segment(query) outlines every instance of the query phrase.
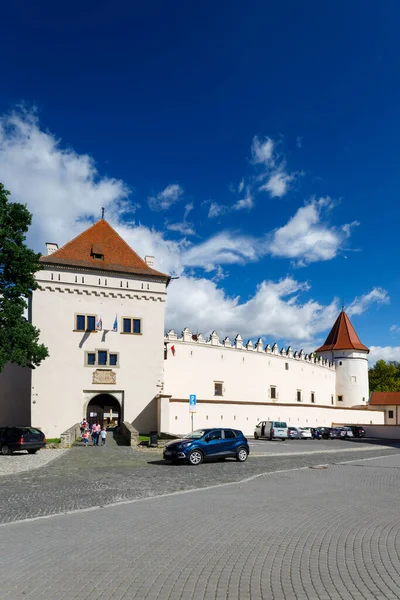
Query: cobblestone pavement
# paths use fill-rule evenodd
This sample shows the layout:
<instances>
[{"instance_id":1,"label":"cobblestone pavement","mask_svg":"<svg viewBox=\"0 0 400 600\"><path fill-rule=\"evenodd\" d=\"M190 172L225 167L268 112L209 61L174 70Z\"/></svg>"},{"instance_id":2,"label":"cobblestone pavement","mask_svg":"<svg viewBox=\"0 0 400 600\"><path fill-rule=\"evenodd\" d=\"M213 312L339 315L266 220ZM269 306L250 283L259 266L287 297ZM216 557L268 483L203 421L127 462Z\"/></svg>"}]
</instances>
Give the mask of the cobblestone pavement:
<instances>
[{"instance_id":1,"label":"cobblestone pavement","mask_svg":"<svg viewBox=\"0 0 400 600\"><path fill-rule=\"evenodd\" d=\"M400 452L383 458L331 465L325 469L306 469L261 475L249 481L191 492L136 501L126 504L37 520L6 524L0 527L1 560L0 564L1 600L25 600L31 598L45 600L222 600L272 599L353 600L399 599L400 595Z\"/></svg>"},{"instance_id":2,"label":"cobblestone pavement","mask_svg":"<svg viewBox=\"0 0 400 600\"><path fill-rule=\"evenodd\" d=\"M11 456L0 456L0 476L14 474L29 471L43 467L53 460L62 456L66 451L65 449L44 449L33 455L29 454L26 452L15 453Z\"/></svg>"},{"instance_id":3,"label":"cobblestone pavement","mask_svg":"<svg viewBox=\"0 0 400 600\"><path fill-rule=\"evenodd\" d=\"M57 460L40 469L11 476L0 477L0 523L8 522L107 505L142 498L243 480L254 475L285 469L336 462L368 456L399 453L398 449L378 446L370 452L357 448L350 452L338 442L337 453L324 453L294 456L288 455L250 457L247 462L242 464L232 461L204 463L198 467L183 465L170 465L161 460L161 452L157 450L135 451L126 446L119 446L110 435L105 447L75 447L65 453ZM277 442L277 447L284 446L282 442Z\"/></svg>"}]
</instances>

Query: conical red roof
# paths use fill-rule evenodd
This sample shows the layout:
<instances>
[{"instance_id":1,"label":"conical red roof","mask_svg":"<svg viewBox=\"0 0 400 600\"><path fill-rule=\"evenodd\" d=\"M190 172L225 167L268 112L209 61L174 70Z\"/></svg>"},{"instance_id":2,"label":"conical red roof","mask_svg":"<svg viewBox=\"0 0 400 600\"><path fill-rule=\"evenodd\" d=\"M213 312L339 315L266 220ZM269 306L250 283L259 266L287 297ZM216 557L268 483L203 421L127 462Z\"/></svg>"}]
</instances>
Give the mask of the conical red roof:
<instances>
[{"instance_id":1,"label":"conical red roof","mask_svg":"<svg viewBox=\"0 0 400 600\"><path fill-rule=\"evenodd\" d=\"M51 265L68 266L86 269L104 270L122 273L132 273L142 275L150 275L169 279L169 276L150 268L146 263L119 235L106 220L101 219L58 250L48 256L41 256L40 261L44 264Z\"/></svg>"},{"instance_id":2,"label":"conical red roof","mask_svg":"<svg viewBox=\"0 0 400 600\"><path fill-rule=\"evenodd\" d=\"M340 350L361 350L369 352L369 349L361 343L349 318L343 309L342 310L330 332L324 344L316 350L316 353L320 353L325 351Z\"/></svg>"}]
</instances>

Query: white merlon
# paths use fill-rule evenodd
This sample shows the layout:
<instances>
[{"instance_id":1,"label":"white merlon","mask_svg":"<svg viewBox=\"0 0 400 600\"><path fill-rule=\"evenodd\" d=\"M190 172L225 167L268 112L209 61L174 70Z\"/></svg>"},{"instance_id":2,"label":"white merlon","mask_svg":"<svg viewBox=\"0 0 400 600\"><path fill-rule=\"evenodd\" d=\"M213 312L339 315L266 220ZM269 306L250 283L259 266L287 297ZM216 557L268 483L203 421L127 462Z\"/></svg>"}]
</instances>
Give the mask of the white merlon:
<instances>
[{"instance_id":1,"label":"white merlon","mask_svg":"<svg viewBox=\"0 0 400 600\"><path fill-rule=\"evenodd\" d=\"M146 264L151 268L153 268L154 267L155 257L153 256L146 255L144 259Z\"/></svg>"}]
</instances>

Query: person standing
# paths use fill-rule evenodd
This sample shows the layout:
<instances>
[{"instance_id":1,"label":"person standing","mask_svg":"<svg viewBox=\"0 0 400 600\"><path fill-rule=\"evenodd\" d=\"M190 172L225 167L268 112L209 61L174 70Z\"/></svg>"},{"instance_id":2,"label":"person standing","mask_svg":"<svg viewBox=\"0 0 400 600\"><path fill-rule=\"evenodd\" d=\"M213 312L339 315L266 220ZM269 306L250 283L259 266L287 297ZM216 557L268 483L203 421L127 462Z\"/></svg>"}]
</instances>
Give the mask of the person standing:
<instances>
[{"instance_id":1,"label":"person standing","mask_svg":"<svg viewBox=\"0 0 400 600\"><path fill-rule=\"evenodd\" d=\"M97 432L97 436L96 443L97 447L99 445L99 441L101 432L101 427L99 423L96 424Z\"/></svg>"},{"instance_id":2,"label":"person standing","mask_svg":"<svg viewBox=\"0 0 400 600\"><path fill-rule=\"evenodd\" d=\"M107 431L105 427L104 426L100 433L101 441L101 445L104 446L105 446L106 443Z\"/></svg>"},{"instance_id":3,"label":"person standing","mask_svg":"<svg viewBox=\"0 0 400 600\"><path fill-rule=\"evenodd\" d=\"M93 423L91 430L91 431L93 446L97 445L98 441L98 435L97 424L95 423Z\"/></svg>"}]
</instances>

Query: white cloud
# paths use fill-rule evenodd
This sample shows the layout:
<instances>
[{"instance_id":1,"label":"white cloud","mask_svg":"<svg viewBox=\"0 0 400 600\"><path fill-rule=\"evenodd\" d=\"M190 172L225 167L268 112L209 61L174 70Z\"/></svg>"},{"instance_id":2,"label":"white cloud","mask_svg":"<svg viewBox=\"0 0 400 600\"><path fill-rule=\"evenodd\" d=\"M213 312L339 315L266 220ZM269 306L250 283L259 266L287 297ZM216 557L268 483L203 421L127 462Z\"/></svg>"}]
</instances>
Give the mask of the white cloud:
<instances>
[{"instance_id":1,"label":"white cloud","mask_svg":"<svg viewBox=\"0 0 400 600\"><path fill-rule=\"evenodd\" d=\"M282 197L287 193L290 182L294 180L294 174L288 174L284 171L277 171L269 177L268 181L259 188L259 191L268 191L271 197Z\"/></svg>"},{"instance_id":2,"label":"white cloud","mask_svg":"<svg viewBox=\"0 0 400 600\"><path fill-rule=\"evenodd\" d=\"M163 191L158 193L156 196L152 196L148 197L148 203L150 208L155 211L161 211L168 210L170 206L177 202L181 197L183 193L183 190L179 184L171 184L166 187Z\"/></svg>"},{"instance_id":3,"label":"white cloud","mask_svg":"<svg viewBox=\"0 0 400 600\"><path fill-rule=\"evenodd\" d=\"M359 315L363 313L368 309L371 304L388 304L390 301L390 299L387 291L381 288L377 287L378 288L373 288L370 292L363 295L354 299L351 304L346 307L346 311L349 316Z\"/></svg>"},{"instance_id":4,"label":"white cloud","mask_svg":"<svg viewBox=\"0 0 400 600\"><path fill-rule=\"evenodd\" d=\"M202 267L211 270L217 265L226 264L244 264L250 261L255 261L259 259L261 255L266 253L262 243L252 237L225 231L215 235L204 242L189 248L183 252L182 259L184 266Z\"/></svg>"},{"instance_id":5,"label":"white cloud","mask_svg":"<svg viewBox=\"0 0 400 600\"><path fill-rule=\"evenodd\" d=\"M243 192L245 184L244 179L242 179L238 187L238 192L241 193Z\"/></svg>"},{"instance_id":6,"label":"white cloud","mask_svg":"<svg viewBox=\"0 0 400 600\"><path fill-rule=\"evenodd\" d=\"M251 210L254 206L254 201L249 189L247 189L246 192L245 197L239 200L232 206L232 210L238 211L239 210Z\"/></svg>"},{"instance_id":7,"label":"white cloud","mask_svg":"<svg viewBox=\"0 0 400 600\"><path fill-rule=\"evenodd\" d=\"M314 199L299 209L286 225L276 230L270 237L270 251L273 256L292 258L298 266L303 266L311 262L330 260L336 256L342 248L342 244L350 234L351 228L357 223L348 224L338 228L323 223L323 219L332 207L332 202L330 198L322 198L318 200Z\"/></svg>"},{"instance_id":8,"label":"white cloud","mask_svg":"<svg viewBox=\"0 0 400 600\"><path fill-rule=\"evenodd\" d=\"M262 166L261 173L257 176L256 181L267 181L258 187L258 191L264 191L269 193L271 197L282 197L287 193L290 187L290 183L296 178L297 173L288 173L286 170L286 163L284 158L277 153L276 144L272 139L268 137L261 141L256 135L253 139L251 149L253 164Z\"/></svg>"},{"instance_id":9,"label":"white cloud","mask_svg":"<svg viewBox=\"0 0 400 600\"><path fill-rule=\"evenodd\" d=\"M252 162L255 164L262 164L269 167L274 165L274 153L275 143L271 138L267 137L262 141L256 135L253 139L251 148L252 156Z\"/></svg>"},{"instance_id":10,"label":"white cloud","mask_svg":"<svg viewBox=\"0 0 400 600\"><path fill-rule=\"evenodd\" d=\"M194 225L186 220L188 216L194 207L193 203L188 203L185 207L184 214L182 222L175 223L171 223L166 222L166 227L168 230L178 232L184 235L190 236L195 235Z\"/></svg>"},{"instance_id":11,"label":"white cloud","mask_svg":"<svg viewBox=\"0 0 400 600\"><path fill-rule=\"evenodd\" d=\"M399 333L400 331L400 327L396 325L392 325L390 328L390 332L395 333Z\"/></svg>"},{"instance_id":12,"label":"white cloud","mask_svg":"<svg viewBox=\"0 0 400 600\"><path fill-rule=\"evenodd\" d=\"M370 346L370 352L368 358L370 366L374 364L379 360L400 362L400 346L396 347L386 346Z\"/></svg>"},{"instance_id":13,"label":"white cloud","mask_svg":"<svg viewBox=\"0 0 400 600\"><path fill-rule=\"evenodd\" d=\"M222 215L223 214L227 212L227 207L225 206L212 201L210 204L208 215L208 218L212 219Z\"/></svg>"},{"instance_id":14,"label":"white cloud","mask_svg":"<svg viewBox=\"0 0 400 600\"><path fill-rule=\"evenodd\" d=\"M66 242L81 231L90 217L101 218L101 207L106 207L106 215L115 212L130 210L125 201L129 194L129 189L123 181L105 177L100 177L92 158L61 147L59 141L49 133L40 129L38 119L34 112L19 111L0 117L0 165L1 179L5 186L11 193L11 201L24 203L33 214L33 220L28 236L28 241L34 248L42 250L45 241L55 241Z\"/></svg>"}]
</instances>

